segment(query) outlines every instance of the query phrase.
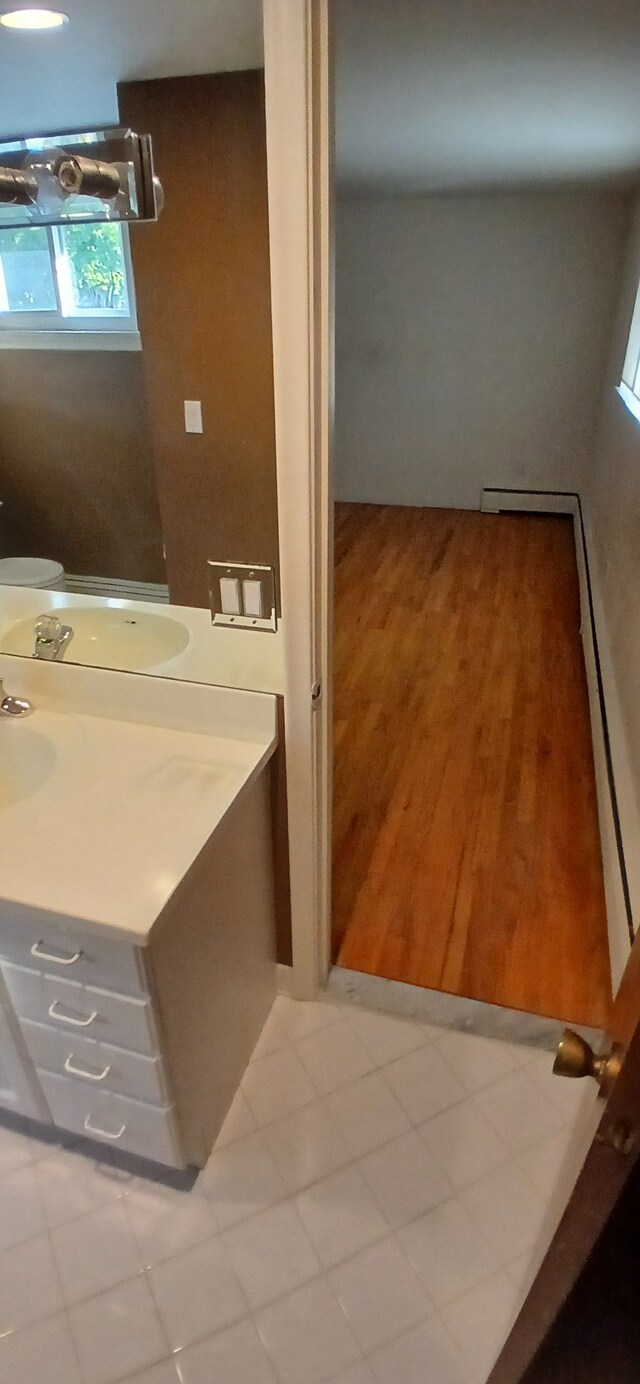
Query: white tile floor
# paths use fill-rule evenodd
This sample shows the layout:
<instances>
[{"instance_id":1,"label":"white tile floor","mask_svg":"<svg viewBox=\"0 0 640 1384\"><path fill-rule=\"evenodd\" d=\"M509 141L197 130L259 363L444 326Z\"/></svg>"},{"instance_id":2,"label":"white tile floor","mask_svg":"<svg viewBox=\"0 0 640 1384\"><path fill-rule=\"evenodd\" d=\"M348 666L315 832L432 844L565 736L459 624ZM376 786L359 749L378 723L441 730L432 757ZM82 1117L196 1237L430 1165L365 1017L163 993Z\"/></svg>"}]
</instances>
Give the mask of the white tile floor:
<instances>
[{"instance_id":1,"label":"white tile floor","mask_svg":"<svg viewBox=\"0 0 640 1384\"><path fill-rule=\"evenodd\" d=\"M556 1098L548 1054L325 1001L304 1005L278 998L212 1157L191 1191L179 1191L94 1163L72 1148L46 1145L0 1128L0 1378L20 1384L330 1384L482 1384L513 1317L520 1285L576 1111L570 1085Z\"/></svg>"}]
</instances>

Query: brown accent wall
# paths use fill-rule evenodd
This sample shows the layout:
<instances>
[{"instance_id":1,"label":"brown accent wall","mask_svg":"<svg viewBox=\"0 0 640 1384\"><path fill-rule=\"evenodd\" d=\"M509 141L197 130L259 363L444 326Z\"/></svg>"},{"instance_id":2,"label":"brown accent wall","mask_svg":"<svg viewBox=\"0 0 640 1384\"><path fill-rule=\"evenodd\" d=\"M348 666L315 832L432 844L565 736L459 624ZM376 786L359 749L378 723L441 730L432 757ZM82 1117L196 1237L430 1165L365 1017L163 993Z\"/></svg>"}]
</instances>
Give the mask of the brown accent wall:
<instances>
[{"instance_id":1,"label":"brown accent wall","mask_svg":"<svg viewBox=\"0 0 640 1384\"><path fill-rule=\"evenodd\" d=\"M1 350L0 357L0 549L3 555L41 556L60 561L69 572L161 582L165 580L159 512L148 433L140 353L126 352Z\"/></svg>"},{"instance_id":2,"label":"brown accent wall","mask_svg":"<svg viewBox=\"0 0 640 1384\"><path fill-rule=\"evenodd\" d=\"M155 165L165 190L165 208L157 224L135 227L131 241L151 436L157 472L171 599L180 604L207 605L207 558L276 564L278 555L264 92L262 71L251 71L126 83L118 87L121 120L153 136ZM184 433L184 399L202 400L204 435Z\"/></svg>"}]
</instances>

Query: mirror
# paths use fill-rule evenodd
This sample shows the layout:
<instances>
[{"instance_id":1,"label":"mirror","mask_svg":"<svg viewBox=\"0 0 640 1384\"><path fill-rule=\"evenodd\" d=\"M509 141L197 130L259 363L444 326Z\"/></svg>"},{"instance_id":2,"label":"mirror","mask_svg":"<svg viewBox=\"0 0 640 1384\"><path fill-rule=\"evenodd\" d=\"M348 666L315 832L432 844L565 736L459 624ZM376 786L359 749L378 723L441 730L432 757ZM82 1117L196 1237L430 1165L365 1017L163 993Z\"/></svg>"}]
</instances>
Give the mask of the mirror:
<instances>
[{"instance_id":1,"label":"mirror","mask_svg":"<svg viewBox=\"0 0 640 1384\"><path fill-rule=\"evenodd\" d=\"M164 209L150 224L92 223L7 225L0 229L0 651L271 691L282 691L281 633L277 605L278 549L261 0L193 1L158 12L154 0L116 0L108 6L69 0L67 25L40 35L0 29L0 138L26 166L46 135L63 130L131 129L151 138L155 170L164 189Z\"/></svg>"}]
</instances>

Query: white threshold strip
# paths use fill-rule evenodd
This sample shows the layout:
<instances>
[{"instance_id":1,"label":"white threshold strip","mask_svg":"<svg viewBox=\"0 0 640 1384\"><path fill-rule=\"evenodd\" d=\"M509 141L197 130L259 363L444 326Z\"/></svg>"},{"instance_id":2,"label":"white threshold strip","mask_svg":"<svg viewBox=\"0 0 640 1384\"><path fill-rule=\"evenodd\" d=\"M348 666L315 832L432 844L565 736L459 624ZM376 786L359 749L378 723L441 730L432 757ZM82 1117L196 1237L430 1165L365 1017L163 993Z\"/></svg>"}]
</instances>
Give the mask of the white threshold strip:
<instances>
[{"instance_id":1,"label":"white threshold strip","mask_svg":"<svg viewBox=\"0 0 640 1384\"><path fill-rule=\"evenodd\" d=\"M329 1000L348 1001L374 1011L388 1013L400 1018L430 1023L438 1027L555 1052L563 1019L547 1017L408 983L354 971L340 966L331 966L324 998ZM597 1048L602 1042L602 1031L580 1024L580 1033ZM280 982L280 993L287 993L284 984Z\"/></svg>"},{"instance_id":2,"label":"white threshold strip","mask_svg":"<svg viewBox=\"0 0 640 1384\"><path fill-rule=\"evenodd\" d=\"M169 604L169 587L163 584L138 582L129 580L67 573L65 577L66 590L74 594L91 595L101 599L123 599L137 601L145 601Z\"/></svg>"},{"instance_id":3,"label":"white threshold strip","mask_svg":"<svg viewBox=\"0 0 640 1384\"><path fill-rule=\"evenodd\" d=\"M626 746L626 740L595 562L589 561L589 550L593 553L593 543L580 495L576 492L521 491L486 487L481 494L481 511L490 513L517 512L568 514L573 517L581 612L581 631L588 689L608 927L609 947L613 992L617 990L627 961L640 915L640 825Z\"/></svg>"},{"instance_id":4,"label":"white threshold strip","mask_svg":"<svg viewBox=\"0 0 640 1384\"><path fill-rule=\"evenodd\" d=\"M426 1022L441 1028L531 1047L554 1054L564 1020L509 1008L371 974L359 972L337 965L331 965L326 985L317 998L317 1003L348 1003L376 1013L385 1014L408 1021ZM277 964L277 988L279 994L295 998L293 969L290 965ZM578 1031L595 1048L599 1048L603 1040L602 1030L581 1024Z\"/></svg>"}]
</instances>

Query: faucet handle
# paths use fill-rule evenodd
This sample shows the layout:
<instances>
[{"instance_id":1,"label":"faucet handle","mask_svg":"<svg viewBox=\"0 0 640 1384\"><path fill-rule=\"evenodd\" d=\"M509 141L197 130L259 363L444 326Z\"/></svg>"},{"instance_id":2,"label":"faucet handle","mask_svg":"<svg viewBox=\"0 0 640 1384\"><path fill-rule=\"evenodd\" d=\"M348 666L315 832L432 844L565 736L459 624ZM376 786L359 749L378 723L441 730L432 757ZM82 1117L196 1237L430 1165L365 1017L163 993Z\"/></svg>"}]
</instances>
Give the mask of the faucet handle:
<instances>
[{"instance_id":1,"label":"faucet handle","mask_svg":"<svg viewBox=\"0 0 640 1384\"><path fill-rule=\"evenodd\" d=\"M0 716L26 716L32 713L34 709L33 705L28 699L13 696L5 693L4 682L0 676Z\"/></svg>"},{"instance_id":2,"label":"faucet handle","mask_svg":"<svg viewBox=\"0 0 640 1384\"><path fill-rule=\"evenodd\" d=\"M61 658L74 633L73 628L69 625L65 625L53 614L44 613L36 619L34 627L35 633L35 645L32 657L51 661Z\"/></svg>"},{"instance_id":3,"label":"faucet handle","mask_svg":"<svg viewBox=\"0 0 640 1384\"><path fill-rule=\"evenodd\" d=\"M35 621L35 634L38 639L49 641L55 638L60 633L61 627L61 623L55 615L43 614Z\"/></svg>"}]
</instances>

